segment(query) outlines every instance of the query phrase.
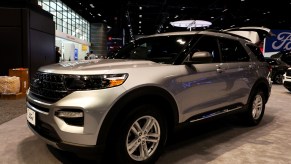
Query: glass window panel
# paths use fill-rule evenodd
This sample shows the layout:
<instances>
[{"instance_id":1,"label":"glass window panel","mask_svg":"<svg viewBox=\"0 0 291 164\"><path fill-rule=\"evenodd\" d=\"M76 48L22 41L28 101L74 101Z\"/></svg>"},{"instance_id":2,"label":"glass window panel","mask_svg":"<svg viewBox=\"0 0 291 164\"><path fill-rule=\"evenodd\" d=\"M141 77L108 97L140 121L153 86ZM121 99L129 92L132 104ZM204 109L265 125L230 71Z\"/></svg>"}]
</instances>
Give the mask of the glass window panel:
<instances>
[{"instance_id":1,"label":"glass window panel","mask_svg":"<svg viewBox=\"0 0 291 164\"><path fill-rule=\"evenodd\" d=\"M57 28L56 29L60 31L62 31L62 25L61 24L57 24Z\"/></svg>"},{"instance_id":2,"label":"glass window panel","mask_svg":"<svg viewBox=\"0 0 291 164\"><path fill-rule=\"evenodd\" d=\"M62 19L58 18L57 21L58 24L62 25L63 23Z\"/></svg>"},{"instance_id":3,"label":"glass window panel","mask_svg":"<svg viewBox=\"0 0 291 164\"><path fill-rule=\"evenodd\" d=\"M57 9L58 11L62 10L62 6L63 6L62 2L59 0L57 0L56 5L57 3Z\"/></svg>"},{"instance_id":4,"label":"glass window panel","mask_svg":"<svg viewBox=\"0 0 291 164\"><path fill-rule=\"evenodd\" d=\"M49 11L49 5L48 5L45 3L43 3L43 8L45 11Z\"/></svg>"},{"instance_id":5,"label":"glass window panel","mask_svg":"<svg viewBox=\"0 0 291 164\"><path fill-rule=\"evenodd\" d=\"M56 9L56 3L53 1L51 1L50 4L50 11L54 11L55 13Z\"/></svg>"},{"instance_id":6,"label":"glass window panel","mask_svg":"<svg viewBox=\"0 0 291 164\"><path fill-rule=\"evenodd\" d=\"M39 0L38 3L39 6L42 6L42 2L43 4L42 0Z\"/></svg>"},{"instance_id":7,"label":"glass window panel","mask_svg":"<svg viewBox=\"0 0 291 164\"><path fill-rule=\"evenodd\" d=\"M67 28L63 27L62 33L63 32L67 34L68 33Z\"/></svg>"},{"instance_id":8,"label":"glass window panel","mask_svg":"<svg viewBox=\"0 0 291 164\"><path fill-rule=\"evenodd\" d=\"M54 16L53 19L55 22L56 29L61 31L70 35L73 35L77 37L86 41L89 41L89 23L78 14L70 8L64 4L61 0L38 0L38 4L45 10L48 11Z\"/></svg>"},{"instance_id":9,"label":"glass window panel","mask_svg":"<svg viewBox=\"0 0 291 164\"><path fill-rule=\"evenodd\" d=\"M63 17L63 14L61 12L57 12L57 15L56 16L58 19Z\"/></svg>"}]
</instances>

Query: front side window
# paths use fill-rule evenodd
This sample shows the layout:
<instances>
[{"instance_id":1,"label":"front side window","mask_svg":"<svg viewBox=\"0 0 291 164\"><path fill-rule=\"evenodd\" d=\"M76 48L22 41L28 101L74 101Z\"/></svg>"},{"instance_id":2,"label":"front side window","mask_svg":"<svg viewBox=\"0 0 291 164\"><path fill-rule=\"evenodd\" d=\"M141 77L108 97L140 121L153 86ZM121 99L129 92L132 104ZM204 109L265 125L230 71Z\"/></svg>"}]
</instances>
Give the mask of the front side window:
<instances>
[{"instance_id":1,"label":"front side window","mask_svg":"<svg viewBox=\"0 0 291 164\"><path fill-rule=\"evenodd\" d=\"M245 62L250 60L250 58L246 51L240 43L240 42L234 40L228 39L219 39L219 44L221 49L222 59L223 62Z\"/></svg>"},{"instance_id":2,"label":"front side window","mask_svg":"<svg viewBox=\"0 0 291 164\"><path fill-rule=\"evenodd\" d=\"M183 49L188 43L191 40L192 36L188 35L184 35L180 36L161 36L157 37L141 38L132 43L131 43L123 48L116 54L111 58L118 59L130 59L145 60L149 60L160 63L171 64L173 63Z\"/></svg>"},{"instance_id":3,"label":"front side window","mask_svg":"<svg viewBox=\"0 0 291 164\"><path fill-rule=\"evenodd\" d=\"M208 52L212 55L213 59L212 62L217 63L215 62L220 62L220 57L219 52L217 39L215 37L207 36L202 36L195 45L193 51L193 52L204 51Z\"/></svg>"}]
</instances>

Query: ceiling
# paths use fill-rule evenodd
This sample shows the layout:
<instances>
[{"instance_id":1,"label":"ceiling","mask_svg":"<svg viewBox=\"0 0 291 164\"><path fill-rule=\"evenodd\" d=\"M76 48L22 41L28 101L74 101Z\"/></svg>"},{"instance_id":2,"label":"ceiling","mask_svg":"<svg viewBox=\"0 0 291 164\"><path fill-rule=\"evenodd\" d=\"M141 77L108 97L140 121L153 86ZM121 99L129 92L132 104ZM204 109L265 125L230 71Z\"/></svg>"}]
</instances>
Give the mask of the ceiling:
<instances>
[{"instance_id":1,"label":"ceiling","mask_svg":"<svg viewBox=\"0 0 291 164\"><path fill-rule=\"evenodd\" d=\"M118 36L122 34L122 29L132 37L136 35L145 35L170 31L193 30L200 27L189 28L173 27L169 22L183 20L205 20L210 22L213 24L206 28L215 29L224 29L233 27L248 26L264 26L273 29L291 29L291 14L287 13L291 10L291 0L281 0L276 2L263 0L121 0L117 1L105 0L61 0L91 23L106 23L110 29L111 35Z\"/></svg>"}]
</instances>

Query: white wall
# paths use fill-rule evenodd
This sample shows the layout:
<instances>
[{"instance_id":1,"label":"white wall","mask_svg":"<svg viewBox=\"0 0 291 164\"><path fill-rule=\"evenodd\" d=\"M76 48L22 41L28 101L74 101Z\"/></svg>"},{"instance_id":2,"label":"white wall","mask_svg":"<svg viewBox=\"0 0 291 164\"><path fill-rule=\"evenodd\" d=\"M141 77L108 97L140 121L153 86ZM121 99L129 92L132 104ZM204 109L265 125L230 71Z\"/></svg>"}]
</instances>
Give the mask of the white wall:
<instances>
[{"instance_id":1,"label":"white wall","mask_svg":"<svg viewBox=\"0 0 291 164\"><path fill-rule=\"evenodd\" d=\"M74 57L75 45L72 43L65 42L64 44L63 42L64 46L64 61L70 61L68 60L73 61L74 61Z\"/></svg>"}]
</instances>

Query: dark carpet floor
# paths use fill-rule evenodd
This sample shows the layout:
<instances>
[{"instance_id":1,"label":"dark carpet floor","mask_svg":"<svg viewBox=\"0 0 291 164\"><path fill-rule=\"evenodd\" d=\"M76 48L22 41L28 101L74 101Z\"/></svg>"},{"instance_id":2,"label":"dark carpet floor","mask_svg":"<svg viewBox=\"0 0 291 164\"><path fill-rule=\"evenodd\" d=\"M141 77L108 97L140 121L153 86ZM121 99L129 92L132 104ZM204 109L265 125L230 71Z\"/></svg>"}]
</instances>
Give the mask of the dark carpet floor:
<instances>
[{"instance_id":1,"label":"dark carpet floor","mask_svg":"<svg viewBox=\"0 0 291 164\"><path fill-rule=\"evenodd\" d=\"M12 100L0 99L0 124L2 124L25 113L26 113L26 99L24 98L20 98L18 99Z\"/></svg>"}]
</instances>

